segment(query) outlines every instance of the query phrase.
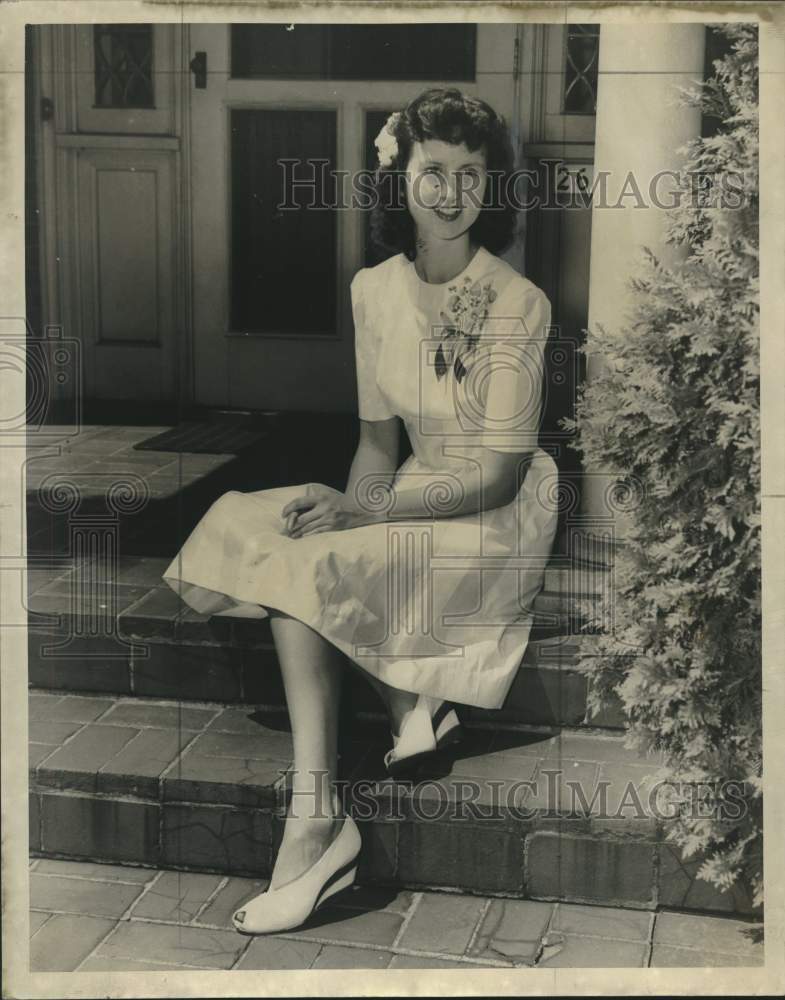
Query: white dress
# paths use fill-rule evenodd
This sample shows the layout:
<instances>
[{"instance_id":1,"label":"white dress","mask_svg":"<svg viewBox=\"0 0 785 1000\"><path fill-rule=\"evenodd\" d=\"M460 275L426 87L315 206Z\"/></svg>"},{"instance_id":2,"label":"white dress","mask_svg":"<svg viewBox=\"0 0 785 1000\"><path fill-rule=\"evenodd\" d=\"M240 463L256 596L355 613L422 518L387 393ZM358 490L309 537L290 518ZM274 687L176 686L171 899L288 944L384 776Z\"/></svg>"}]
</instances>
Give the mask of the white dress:
<instances>
[{"instance_id":1,"label":"white dress","mask_svg":"<svg viewBox=\"0 0 785 1000\"><path fill-rule=\"evenodd\" d=\"M461 274L443 285L424 282L403 253L357 273L351 283L360 418L370 421L401 417L414 451L396 473L395 485L405 490L439 474L443 483L428 492L434 507L448 510L461 486L461 472L492 450L521 455L523 482L513 503L475 514L378 523L292 539L285 534L281 510L294 497L331 488L314 483L252 492L229 491L214 501L162 576L189 606L202 613L264 618L271 607L305 622L370 673L394 687L484 708L501 708L525 649L533 618L532 603L540 588L557 525L557 468L552 458L536 445L544 378L543 355L551 308L544 293L500 259L481 247ZM442 341L449 326L460 333ZM456 349L464 368L455 367Z\"/></svg>"}]
</instances>

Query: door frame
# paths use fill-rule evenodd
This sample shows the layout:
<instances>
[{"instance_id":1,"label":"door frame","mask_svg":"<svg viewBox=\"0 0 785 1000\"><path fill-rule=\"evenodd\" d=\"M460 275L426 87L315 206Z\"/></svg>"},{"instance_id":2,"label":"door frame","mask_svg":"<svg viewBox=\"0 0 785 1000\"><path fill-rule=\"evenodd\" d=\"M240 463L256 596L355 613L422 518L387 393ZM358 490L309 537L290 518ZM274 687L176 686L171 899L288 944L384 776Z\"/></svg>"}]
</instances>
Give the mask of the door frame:
<instances>
[{"instance_id":1,"label":"door frame","mask_svg":"<svg viewBox=\"0 0 785 1000\"><path fill-rule=\"evenodd\" d=\"M97 147L114 140L142 146L155 141L153 137L130 135L110 138L100 133L79 133L76 109L74 30L79 24L55 25L34 25L35 112L41 256L40 260L42 327L63 327L66 336L78 330L78 291L75 254L70 252L67 231L74 214L73 170L69 168L68 153L81 144ZM197 408L194 307L194 245L192 135L192 76L189 66L192 44L190 23L152 22L154 28L172 31L173 72L172 105L172 133L159 138L172 148L175 159L174 233L178 246L174 281L177 318L173 335L177 337L174 405L180 415ZM522 166L521 147L532 141L531 126L542 85L538 78L539 59L531 60L533 43L540 40L549 26L518 23L506 25L513 38L512 88L509 125L516 155ZM359 212L354 225L347 228L346 237L359 254L363 236L363 218ZM361 113L386 107L390 101L375 97L357 101ZM54 105L54 118L42 121L40 110L43 97L50 97ZM521 257L510 262L517 266L523 262L524 241L511 252ZM534 74L534 85L528 95L523 88L523 79ZM348 276L340 283L348 302ZM348 248L338 243L338 261ZM413 89L423 85L412 82ZM339 226L338 240L343 239Z\"/></svg>"}]
</instances>

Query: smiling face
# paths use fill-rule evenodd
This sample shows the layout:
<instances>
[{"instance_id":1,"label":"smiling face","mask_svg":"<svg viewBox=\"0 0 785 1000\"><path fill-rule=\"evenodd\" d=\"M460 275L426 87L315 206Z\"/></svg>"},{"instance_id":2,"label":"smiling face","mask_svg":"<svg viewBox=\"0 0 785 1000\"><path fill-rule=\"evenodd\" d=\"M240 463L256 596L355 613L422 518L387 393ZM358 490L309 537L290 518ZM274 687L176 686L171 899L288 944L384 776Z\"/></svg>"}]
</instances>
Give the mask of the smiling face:
<instances>
[{"instance_id":1,"label":"smiling face","mask_svg":"<svg viewBox=\"0 0 785 1000\"><path fill-rule=\"evenodd\" d=\"M465 144L453 145L434 138L413 145L407 169L406 191L408 207L414 221L418 237L452 240L466 233L479 216L487 182L486 156L482 148L472 151Z\"/></svg>"}]
</instances>

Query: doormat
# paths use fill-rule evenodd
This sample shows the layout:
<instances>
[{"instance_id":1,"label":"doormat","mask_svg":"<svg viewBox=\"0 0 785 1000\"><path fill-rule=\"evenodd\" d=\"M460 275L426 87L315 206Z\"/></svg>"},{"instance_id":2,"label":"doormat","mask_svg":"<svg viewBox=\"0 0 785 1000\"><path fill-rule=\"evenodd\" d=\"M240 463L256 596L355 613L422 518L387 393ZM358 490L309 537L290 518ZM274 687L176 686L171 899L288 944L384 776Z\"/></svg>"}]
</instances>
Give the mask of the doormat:
<instances>
[{"instance_id":1,"label":"doormat","mask_svg":"<svg viewBox=\"0 0 785 1000\"><path fill-rule=\"evenodd\" d=\"M203 421L184 421L175 427L135 444L134 448L138 450L146 450L214 454L239 454L258 444L268 436L268 430L249 427L247 421L225 421L205 420Z\"/></svg>"}]
</instances>

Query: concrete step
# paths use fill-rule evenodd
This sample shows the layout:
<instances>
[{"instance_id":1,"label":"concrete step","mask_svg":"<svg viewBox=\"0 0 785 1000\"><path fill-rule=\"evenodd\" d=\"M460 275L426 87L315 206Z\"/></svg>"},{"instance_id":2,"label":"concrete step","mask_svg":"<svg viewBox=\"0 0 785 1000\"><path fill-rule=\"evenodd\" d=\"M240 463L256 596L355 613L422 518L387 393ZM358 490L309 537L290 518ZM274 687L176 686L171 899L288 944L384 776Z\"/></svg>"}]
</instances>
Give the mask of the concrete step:
<instances>
[{"instance_id":1,"label":"concrete step","mask_svg":"<svg viewBox=\"0 0 785 1000\"><path fill-rule=\"evenodd\" d=\"M27 599L29 676L31 685L70 692L119 694L283 706L284 696L268 621L201 615L188 608L160 578L169 561L159 557L121 557L105 590L88 568L77 571L67 564L31 571ZM597 590L609 573L584 572L556 561L548 570L545 589L535 600L535 624L518 674L500 713L464 708L466 719L548 725L585 725L624 728L624 717L617 705L599 715L589 712L587 678L577 667L578 653L590 651L597 637L579 633L584 620L575 608L579 600L597 600ZM379 713L382 707L370 686L359 675L350 674L352 698L358 712ZM80 599L83 593L92 594L92 606ZM93 580L88 588L80 581Z\"/></svg>"},{"instance_id":2,"label":"concrete step","mask_svg":"<svg viewBox=\"0 0 785 1000\"><path fill-rule=\"evenodd\" d=\"M341 743L341 776L345 805L361 826L363 838L359 883L419 889L450 889L486 895L628 906L645 910L663 906L749 913L749 901L739 892L719 893L695 878L700 859L685 861L664 841L657 805L657 761L642 758L624 746L622 737L572 731L554 734L523 727L514 730L470 725L461 744L424 762L411 782L387 780L381 760L390 740L356 725ZM291 738L283 712L138 698L89 697L34 691L30 702L30 833L32 853L41 856L262 877L269 875L281 832L283 799L273 784L291 765Z\"/></svg>"}]
</instances>

